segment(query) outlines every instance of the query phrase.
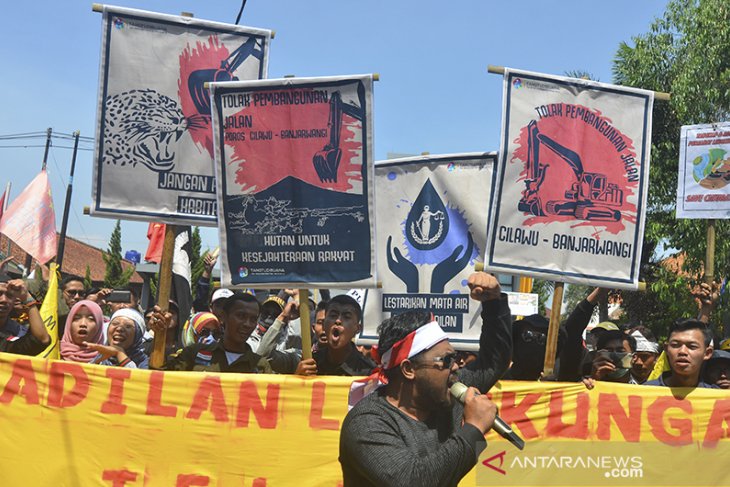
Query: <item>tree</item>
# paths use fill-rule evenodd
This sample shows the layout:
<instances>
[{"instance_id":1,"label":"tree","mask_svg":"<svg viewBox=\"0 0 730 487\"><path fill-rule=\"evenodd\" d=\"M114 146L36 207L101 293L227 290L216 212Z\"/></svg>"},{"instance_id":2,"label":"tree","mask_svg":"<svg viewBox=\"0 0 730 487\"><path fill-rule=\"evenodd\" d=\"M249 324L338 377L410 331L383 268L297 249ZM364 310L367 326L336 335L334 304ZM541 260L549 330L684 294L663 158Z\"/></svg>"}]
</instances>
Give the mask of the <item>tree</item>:
<instances>
[{"instance_id":1,"label":"tree","mask_svg":"<svg viewBox=\"0 0 730 487\"><path fill-rule=\"evenodd\" d=\"M191 233L191 257L190 255L191 263L191 286L195 286L204 271L203 258L205 254L201 255L201 247L202 245L199 227L195 227Z\"/></svg>"},{"instance_id":2,"label":"tree","mask_svg":"<svg viewBox=\"0 0 730 487\"><path fill-rule=\"evenodd\" d=\"M546 306L554 290L554 281L535 279L533 280L532 293L538 294L538 314L545 316L546 312ZM549 305L553 305L551 301Z\"/></svg>"},{"instance_id":3,"label":"tree","mask_svg":"<svg viewBox=\"0 0 730 487\"><path fill-rule=\"evenodd\" d=\"M134 266L124 270L122 266L121 243L121 225L118 219L116 225L111 235L109 243L108 251L103 253L103 259L106 265L104 284L105 287L114 288L118 288L126 286L134 271Z\"/></svg>"},{"instance_id":4,"label":"tree","mask_svg":"<svg viewBox=\"0 0 730 487\"><path fill-rule=\"evenodd\" d=\"M654 103L651 162L644 250L641 277L652 285L646 295L632 296L626 292L624 298L628 312L655 330L664 328L674 318L694 315L696 310L688 294L688 284L702 276L706 244L706 222L701 220L676 219L674 214L677 184L680 126L688 124L709 123L727 120L730 109L730 4L725 0L670 0L662 18L656 19L647 33L633 38L632 44L621 42L614 59L613 74L615 83L671 93L671 101ZM722 272L730 267L730 227L727 220L716 221L715 268ZM659 265L657 248L668 248L684 255L683 266L679 275ZM639 305L640 300L652 305Z\"/></svg>"},{"instance_id":5,"label":"tree","mask_svg":"<svg viewBox=\"0 0 730 487\"><path fill-rule=\"evenodd\" d=\"M562 315L560 320L564 321L582 300L586 298L593 289L593 287L569 283L571 284L566 284L563 297L564 306Z\"/></svg>"},{"instance_id":6,"label":"tree","mask_svg":"<svg viewBox=\"0 0 730 487\"><path fill-rule=\"evenodd\" d=\"M91 272L90 267L87 263L84 279L84 288L88 290L92 288L93 286L93 282L91 278Z\"/></svg>"},{"instance_id":7,"label":"tree","mask_svg":"<svg viewBox=\"0 0 730 487\"><path fill-rule=\"evenodd\" d=\"M599 78L593 76L593 74L588 72L584 70L581 70L568 70L564 72L565 76L575 78L596 81L600 81Z\"/></svg>"}]
</instances>

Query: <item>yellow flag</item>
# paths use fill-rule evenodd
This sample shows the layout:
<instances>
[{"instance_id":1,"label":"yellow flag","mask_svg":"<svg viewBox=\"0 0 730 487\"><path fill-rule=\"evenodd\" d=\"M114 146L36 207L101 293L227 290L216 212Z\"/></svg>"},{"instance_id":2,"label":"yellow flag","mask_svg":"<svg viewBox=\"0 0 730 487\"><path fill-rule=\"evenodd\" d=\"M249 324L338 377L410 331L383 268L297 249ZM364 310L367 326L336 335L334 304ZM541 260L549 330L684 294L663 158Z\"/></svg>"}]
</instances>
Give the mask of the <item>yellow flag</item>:
<instances>
[{"instance_id":1,"label":"yellow flag","mask_svg":"<svg viewBox=\"0 0 730 487\"><path fill-rule=\"evenodd\" d=\"M671 370L666 355L663 350L655 362L654 367L647 380L653 380L657 379L665 372Z\"/></svg>"},{"instance_id":2,"label":"yellow flag","mask_svg":"<svg viewBox=\"0 0 730 487\"><path fill-rule=\"evenodd\" d=\"M58 274L58 267L56 263L51 263L50 266L48 288L43 302L40 309L40 314L46 328L51 338L51 342L45 350L37 356L50 359L59 359L58 312L58 287L59 283Z\"/></svg>"}]
</instances>

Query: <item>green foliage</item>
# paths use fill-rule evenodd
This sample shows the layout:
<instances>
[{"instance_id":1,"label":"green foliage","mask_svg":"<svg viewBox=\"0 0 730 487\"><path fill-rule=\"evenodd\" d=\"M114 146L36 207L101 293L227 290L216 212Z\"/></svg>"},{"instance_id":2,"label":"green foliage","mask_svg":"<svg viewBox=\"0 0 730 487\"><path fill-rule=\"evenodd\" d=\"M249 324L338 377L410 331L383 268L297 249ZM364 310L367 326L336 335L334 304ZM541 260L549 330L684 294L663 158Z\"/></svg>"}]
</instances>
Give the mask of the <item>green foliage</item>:
<instances>
[{"instance_id":1,"label":"green foliage","mask_svg":"<svg viewBox=\"0 0 730 487\"><path fill-rule=\"evenodd\" d=\"M650 290L638 298L648 306L635 305L629 311L629 317L640 320L655 330L663 330L668 322L677 317L694 315L697 310L689 297L688 279L659 267L655 250L659 244L684 253L684 275L702 277L706 243L706 221L675 218L675 204L677 185L680 129L681 125L726 121L730 110L730 4L725 0L670 0L662 18L656 19L647 33L633 38L631 43L621 43L615 56L613 69L614 81L620 84L671 93L671 102L657 101L654 106L650 177L644 252L641 278L650 283ZM726 219L716 222L716 243L715 262L716 274L725 275L730 263L730 227Z\"/></svg>"},{"instance_id":2,"label":"green foliage","mask_svg":"<svg viewBox=\"0 0 730 487\"><path fill-rule=\"evenodd\" d=\"M561 321L565 320L581 301L587 297L593 289L592 287L574 284L566 284L563 297L563 312L561 316Z\"/></svg>"},{"instance_id":3,"label":"green foliage","mask_svg":"<svg viewBox=\"0 0 730 487\"><path fill-rule=\"evenodd\" d=\"M106 265L104 284L105 287L114 288L118 288L126 286L134 271L134 266L124 270L122 266L121 243L121 226L118 219L114 230L110 238L108 251L103 253L103 259Z\"/></svg>"},{"instance_id":4,"label":"green foliage","mask_svg":"<svg viewBox=\"0 0 730 487\"><path fill-rule=\"evenodd\" d=\"M545 315L546 309L546 304L551 297L554 289L554 281L534 279L533 282L532 293L535 293L539 295L538 314Z\"/></svg>"},{"instance_id":5,"label":"green foliage","mask_svg":"<svg viewBox=\"0 0 730 487\"><path fill-rule=\"evenodd\" d=\"M150 295L152 296L153 302L157 302L156 301L158 294L159 273L158 271L155 275L150 277Z\"/></svg>"},{"instance_id":6,"label":"green foliage","mask_svg":"<svg viewBox=\"0 0 730 487\"><path fill-rule=\"evenodd\" d=\"M207 251L201 256L201 247L202 245L199 227L195 227L191 233L191 257L190 255L191 263L191 285L195 286L204 271L203 258Z\"/></svg>"},{"instance_id":7,"label":"green foliage","mask_svg":"<svg viewBox=\"0 0 730 487\"><path fill-rule=\"evenodd\" d=\"M88 290L92 288L93 286L93 282L91 278L91 272L90 267L87 263L84 279L84 288Z\"/></svg>"},{"instance_id":8,"label":"green foliage","mask_svg":"<svg viewBox=\"0 0 730 487\"><path fill-rule=\"evenodd\" d=\"M593 74L583 70L569 70L564 72L565 76L575 78L596 81L600 81L599 79L593 76Z\"/></svg>"}]
</instances>

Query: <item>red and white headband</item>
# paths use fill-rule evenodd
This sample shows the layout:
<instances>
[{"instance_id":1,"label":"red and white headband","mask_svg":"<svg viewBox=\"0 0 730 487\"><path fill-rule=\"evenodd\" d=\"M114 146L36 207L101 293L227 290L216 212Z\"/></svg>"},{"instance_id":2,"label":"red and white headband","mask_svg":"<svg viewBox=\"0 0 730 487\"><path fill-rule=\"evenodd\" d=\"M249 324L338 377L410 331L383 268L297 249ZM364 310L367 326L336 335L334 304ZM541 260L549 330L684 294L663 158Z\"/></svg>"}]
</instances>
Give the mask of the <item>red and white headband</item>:
<instances>
[{"instance_id":1,"label":"red and white headband","mask_svg":"<svg viewBox=\"0 0 730 487\"><path fill-rule=\"evenodd\" d=\"M384 372L400 365L404 360L409 359L421 352L429 349L438 343L449 338L436 321L432 321L418 328L396 343L381 356L379 367L375 369L371 375L366 378L354 381L351 387L348 402L350 408L366 396L387 383Z\"/></svg>"}]
</instances>

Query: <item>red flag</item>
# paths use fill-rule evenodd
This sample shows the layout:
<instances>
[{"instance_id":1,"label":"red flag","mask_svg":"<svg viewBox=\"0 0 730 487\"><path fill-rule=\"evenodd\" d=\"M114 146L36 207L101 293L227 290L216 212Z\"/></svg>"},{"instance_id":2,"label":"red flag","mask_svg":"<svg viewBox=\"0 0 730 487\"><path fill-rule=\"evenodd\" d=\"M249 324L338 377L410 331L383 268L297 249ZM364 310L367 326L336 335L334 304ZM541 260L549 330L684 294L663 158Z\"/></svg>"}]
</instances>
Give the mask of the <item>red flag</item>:
<instances>
[{"instance_id":1,"label":"red flag","mask_svg":"<svg viewBox=\"0 0 730 487\"><path fill-rule=\"evenodd\" d=\"M44 264L50 260L56 255L57 247L57 238L55 222L55 216L49 181L46 171L41 171L12 203L3 214L0 220L0 231L38 261Z\"/></svg>"},{"instance_id":2,"label":"red flag","mask_svg":"<svg viewBox=\"0 0 730 487\"><path fill-rule=\"evenodd\" d=\"M144 260L148 262L159 263L161 260L165 234L165 224L159 223L149 223L147 234L147 238L149 239L149 244L145 255Z\"/></svg>"}]
</instances>

